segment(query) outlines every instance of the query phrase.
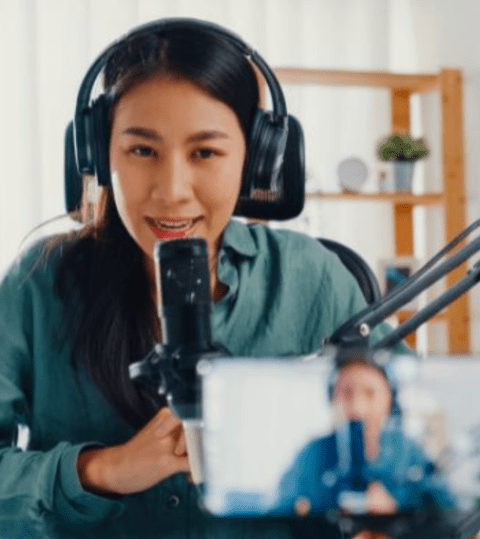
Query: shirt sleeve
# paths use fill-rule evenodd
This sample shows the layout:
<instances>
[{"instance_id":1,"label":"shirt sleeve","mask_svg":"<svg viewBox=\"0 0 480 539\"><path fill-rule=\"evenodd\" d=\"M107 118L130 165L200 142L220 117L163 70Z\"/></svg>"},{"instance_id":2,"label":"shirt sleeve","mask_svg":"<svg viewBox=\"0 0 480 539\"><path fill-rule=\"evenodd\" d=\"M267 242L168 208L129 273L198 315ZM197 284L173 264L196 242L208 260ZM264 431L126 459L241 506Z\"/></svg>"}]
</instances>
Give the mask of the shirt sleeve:
<instances>
[{"instance_id":1,"label":"shirt sleeve","mask_svg":"<svg viewBox=\"0 0 480 539\"><path fill-rule=\"evenodd\" d=\"M401 509L406 511L424 509L448 511L459 508L458 501L453 491L450 489L446 478L417 444L398 433L389 445L391 452L391 457L386 460L387 464L380 474L377 470L375 479L381 481L395 499Z\"/></svg>"},{"instance_id":2,"label":"shirt sleeve","mask_svg":"<svg viewBox=\"0 0 480 539\"><path fill-rule=\"evenodd\" d=\"M35 393L34 370L32 288L29 284L28 260L24 260L11 268L0 284L0 512L0 537L22 537L29 533L44 537L57 537L55 530L65 527L74 527L78 530L94 527L107 518L120 513L124 507L121 501L95 495L84 490L81 485L76 470L77 455L86 444L72 444L65 440L46 451L21 449L13 443L18 423L27 424L31 431L35 433L35 425L31 424L33 402Z\"/></svg>"},{"instance_id":3,"label":"shirt sleeve","mask_svg":"<svg viewBox=\"0 0 480 539\"><path fill-rule=\"evenodd\" d=\"M338 459L333 435L325 438L314 439L302 448L282 476L279 483L278 488L276 505L272 513L277 514L295 514L297 501L303 500L308 506L307 512L317 513L336 508L337 502L336 477L331 471L335 469ZM334 478L330 482L326 479L325 471Z\"/></svg>"}]
</instances>

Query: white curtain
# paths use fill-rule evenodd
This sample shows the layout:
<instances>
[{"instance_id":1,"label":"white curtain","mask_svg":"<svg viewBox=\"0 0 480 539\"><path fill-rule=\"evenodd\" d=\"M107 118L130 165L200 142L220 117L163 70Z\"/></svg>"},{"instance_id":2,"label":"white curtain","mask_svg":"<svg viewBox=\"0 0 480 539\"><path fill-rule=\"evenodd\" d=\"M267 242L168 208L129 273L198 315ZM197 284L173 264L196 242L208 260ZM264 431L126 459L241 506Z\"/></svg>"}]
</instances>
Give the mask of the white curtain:
<instances>
[{"instance_id":1,"label":"white curtain","mask_svg":"<svg viewBox=\"0 0 480 539\"><path fill-rule=\"evenodd\" d=\"M170 16L187 16L214 21L230 28L258 50L271 66L299 66L330 69L387 70L396 66L395 42L391 37L409 29L409 16L391 18L392 11L408 8L410 0L244 0L68 0L0 0L0 108L1 112L0 149L1 182L0 201L0 272L8 266L18 251L21 239L36 225L64 212L63 141L65 128L73 115L77 88L87 68L98 54L113 40L134 26L153 19ZM286 86L287 104L304 125L307 154L308 189L339 190L337 172L339 161L349 157L359 157L368 165L369 173L366 189L376 190L379 170L375 152L378 139L390 131L389 95L386 91L348 88L316 88L302 89ZM337 239L360 251L375 269L378 257L392 254L393 228L389 204L309 202L303 215L287 225L315 235ZM412 68L403 61L401 70ZM405 58L403 49L396 55ZM415 55L410 51L409 63Z\"/></svg>"}]
</instances>

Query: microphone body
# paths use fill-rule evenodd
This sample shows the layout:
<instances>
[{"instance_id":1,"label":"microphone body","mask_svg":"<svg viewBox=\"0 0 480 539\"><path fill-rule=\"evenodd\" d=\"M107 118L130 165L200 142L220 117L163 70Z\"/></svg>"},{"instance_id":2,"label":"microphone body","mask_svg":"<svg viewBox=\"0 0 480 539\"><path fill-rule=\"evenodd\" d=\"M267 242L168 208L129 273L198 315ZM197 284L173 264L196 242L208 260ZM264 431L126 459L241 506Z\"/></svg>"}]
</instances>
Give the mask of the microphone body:
<instances>
[{"instance_id":1,"label":"microphone body","mask_svg":"<svg viewBox=\"0 0 480 539\"><path fill-rule=\"evenodd\" d=\"M155 246L155 258L157 275L158 313L161 321L163 344L172 351L177 351L181 353L194 354L211 351L213 347L211 332L211 304L210 281L208 258L208 251L206 241L200 238L188 238L186 239L158 242Z\"/></svg>"},{"instance_id":2,"label":"microphone body","mask_svg":"<svg viewBox=\"0 0 480 539\"><path fill-rule=\"evenodd\" d=\"M365 475L365 470L366 462L363 423L354 419L340 425L336 432L336 441L340 472L342 476L341 482L342 486L339 494L338 505L352 514L361 514L366 511L365 502L365 496L368 486L368 482Z\"/></svg>"},{"instance_id":3,"label":"microphone body","mask_svg":"<svg viewBox=\"0 0 480 539\"><path fill-rule=\"evenodd\" d=\"M210 278L207 242L201 238L183 238L167 241L157 242L154 251L157 291L158 314L161 322L162 343L155 346L154 350L141 361L130 365L130 378L148 386L153 398L166 397L168 404L179 418L201 420L201 391L197 365L200 361L232 355L223 347L213 343L211 328L211 308Z\"/></svg>"},{"instance_id":4,"label":"microphone body","mask_svg":"<svg viewBox=\"0 0 480 539\"><path fill-rule=\"evenodd\" d=\"M167 400L169 405L181 419L201 420L201 391L197 365L200 361L230 354L223 348L212 342L211 318L212 302L211 297L209 263L207 242L202 238L185 238L168 241L158 242L155 246L155 255L157 278L158 310L162 331L162 351L170 360L170 377L167 368L165 381Z\"/></svg>"}]
</instances>

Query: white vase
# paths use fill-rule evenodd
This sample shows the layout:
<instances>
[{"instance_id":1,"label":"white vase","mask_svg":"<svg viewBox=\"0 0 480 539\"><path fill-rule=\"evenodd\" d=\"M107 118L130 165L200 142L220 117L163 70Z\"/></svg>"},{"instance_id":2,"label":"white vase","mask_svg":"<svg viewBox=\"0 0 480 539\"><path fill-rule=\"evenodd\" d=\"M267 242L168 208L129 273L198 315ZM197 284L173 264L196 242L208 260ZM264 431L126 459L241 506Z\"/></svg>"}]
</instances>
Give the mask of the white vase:
<instances>
[{"instance_id":1,"label":"white vase","mask_svg":"<svg viewBox=\"0 0 480 539\"><path fill-rule=\"evenodd\" d=\"M396 191L403 191L412 192L412 185L414 166L415 161L394 161L394 187Z\"/></svg>"}]
</instances>

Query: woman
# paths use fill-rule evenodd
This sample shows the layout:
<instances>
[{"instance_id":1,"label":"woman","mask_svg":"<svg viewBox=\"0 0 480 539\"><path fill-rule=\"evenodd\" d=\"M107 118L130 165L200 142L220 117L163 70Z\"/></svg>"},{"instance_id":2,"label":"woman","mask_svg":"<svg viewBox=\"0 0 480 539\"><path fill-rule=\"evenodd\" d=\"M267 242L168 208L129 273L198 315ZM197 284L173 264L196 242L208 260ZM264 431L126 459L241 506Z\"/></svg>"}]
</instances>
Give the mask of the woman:
<instances>
[{"instance_id":1,"label":"woman","mask_svg":"<svg viewBox=\"0 0 480 539\"><path fill-rule=\"evenodd\" d=\"M339 368L331 391L335 414L342 418L336 432L326 437L313 440L302 449L280 481L278 501L275 511L279 514L294 510L301 514L320 512L341 506L346 512L380 514L393 514L400 511L431 510L451 510L457 506L457 501L449 489L445 479L418 444L406 436L401 427L396 392L384 369L372 362L354 359L346 362Z\"/></svg>"},{"instance_id":2,"label":"woman","mask_svg":"<svg viewBox=\"0 0 480 539\"><path fill-rule=\"evenodd\" d=\"M211 286L215 303L212 317L213 337L234 355L265 356L306 353L320 348L321 339L365 305L360 290L340 262L309 237L231 221L241 186L244 163L250 152L249 135L259 99L255 73L247 58L237 47L200 27L186 31L151 31L122 41L114 49L105 68L105 91L109 104L109 164L112 185L102 188L94 209L81 230L53 238L30 249L8 272L0 287L0 511L0 537L93 537L285 537L289 531L279 524L218 521L207 517L198 507L198 496L188 477L189 467L181 424L166 406L157 410L129 379L127 365L144 357L161 338L156 311L152 256L155 242L167 238L200 235L206 239L210 253ZM11 445L12 432L20 424L28 424L32 437L25 451Z\"/></svg>"}]
</instances>

